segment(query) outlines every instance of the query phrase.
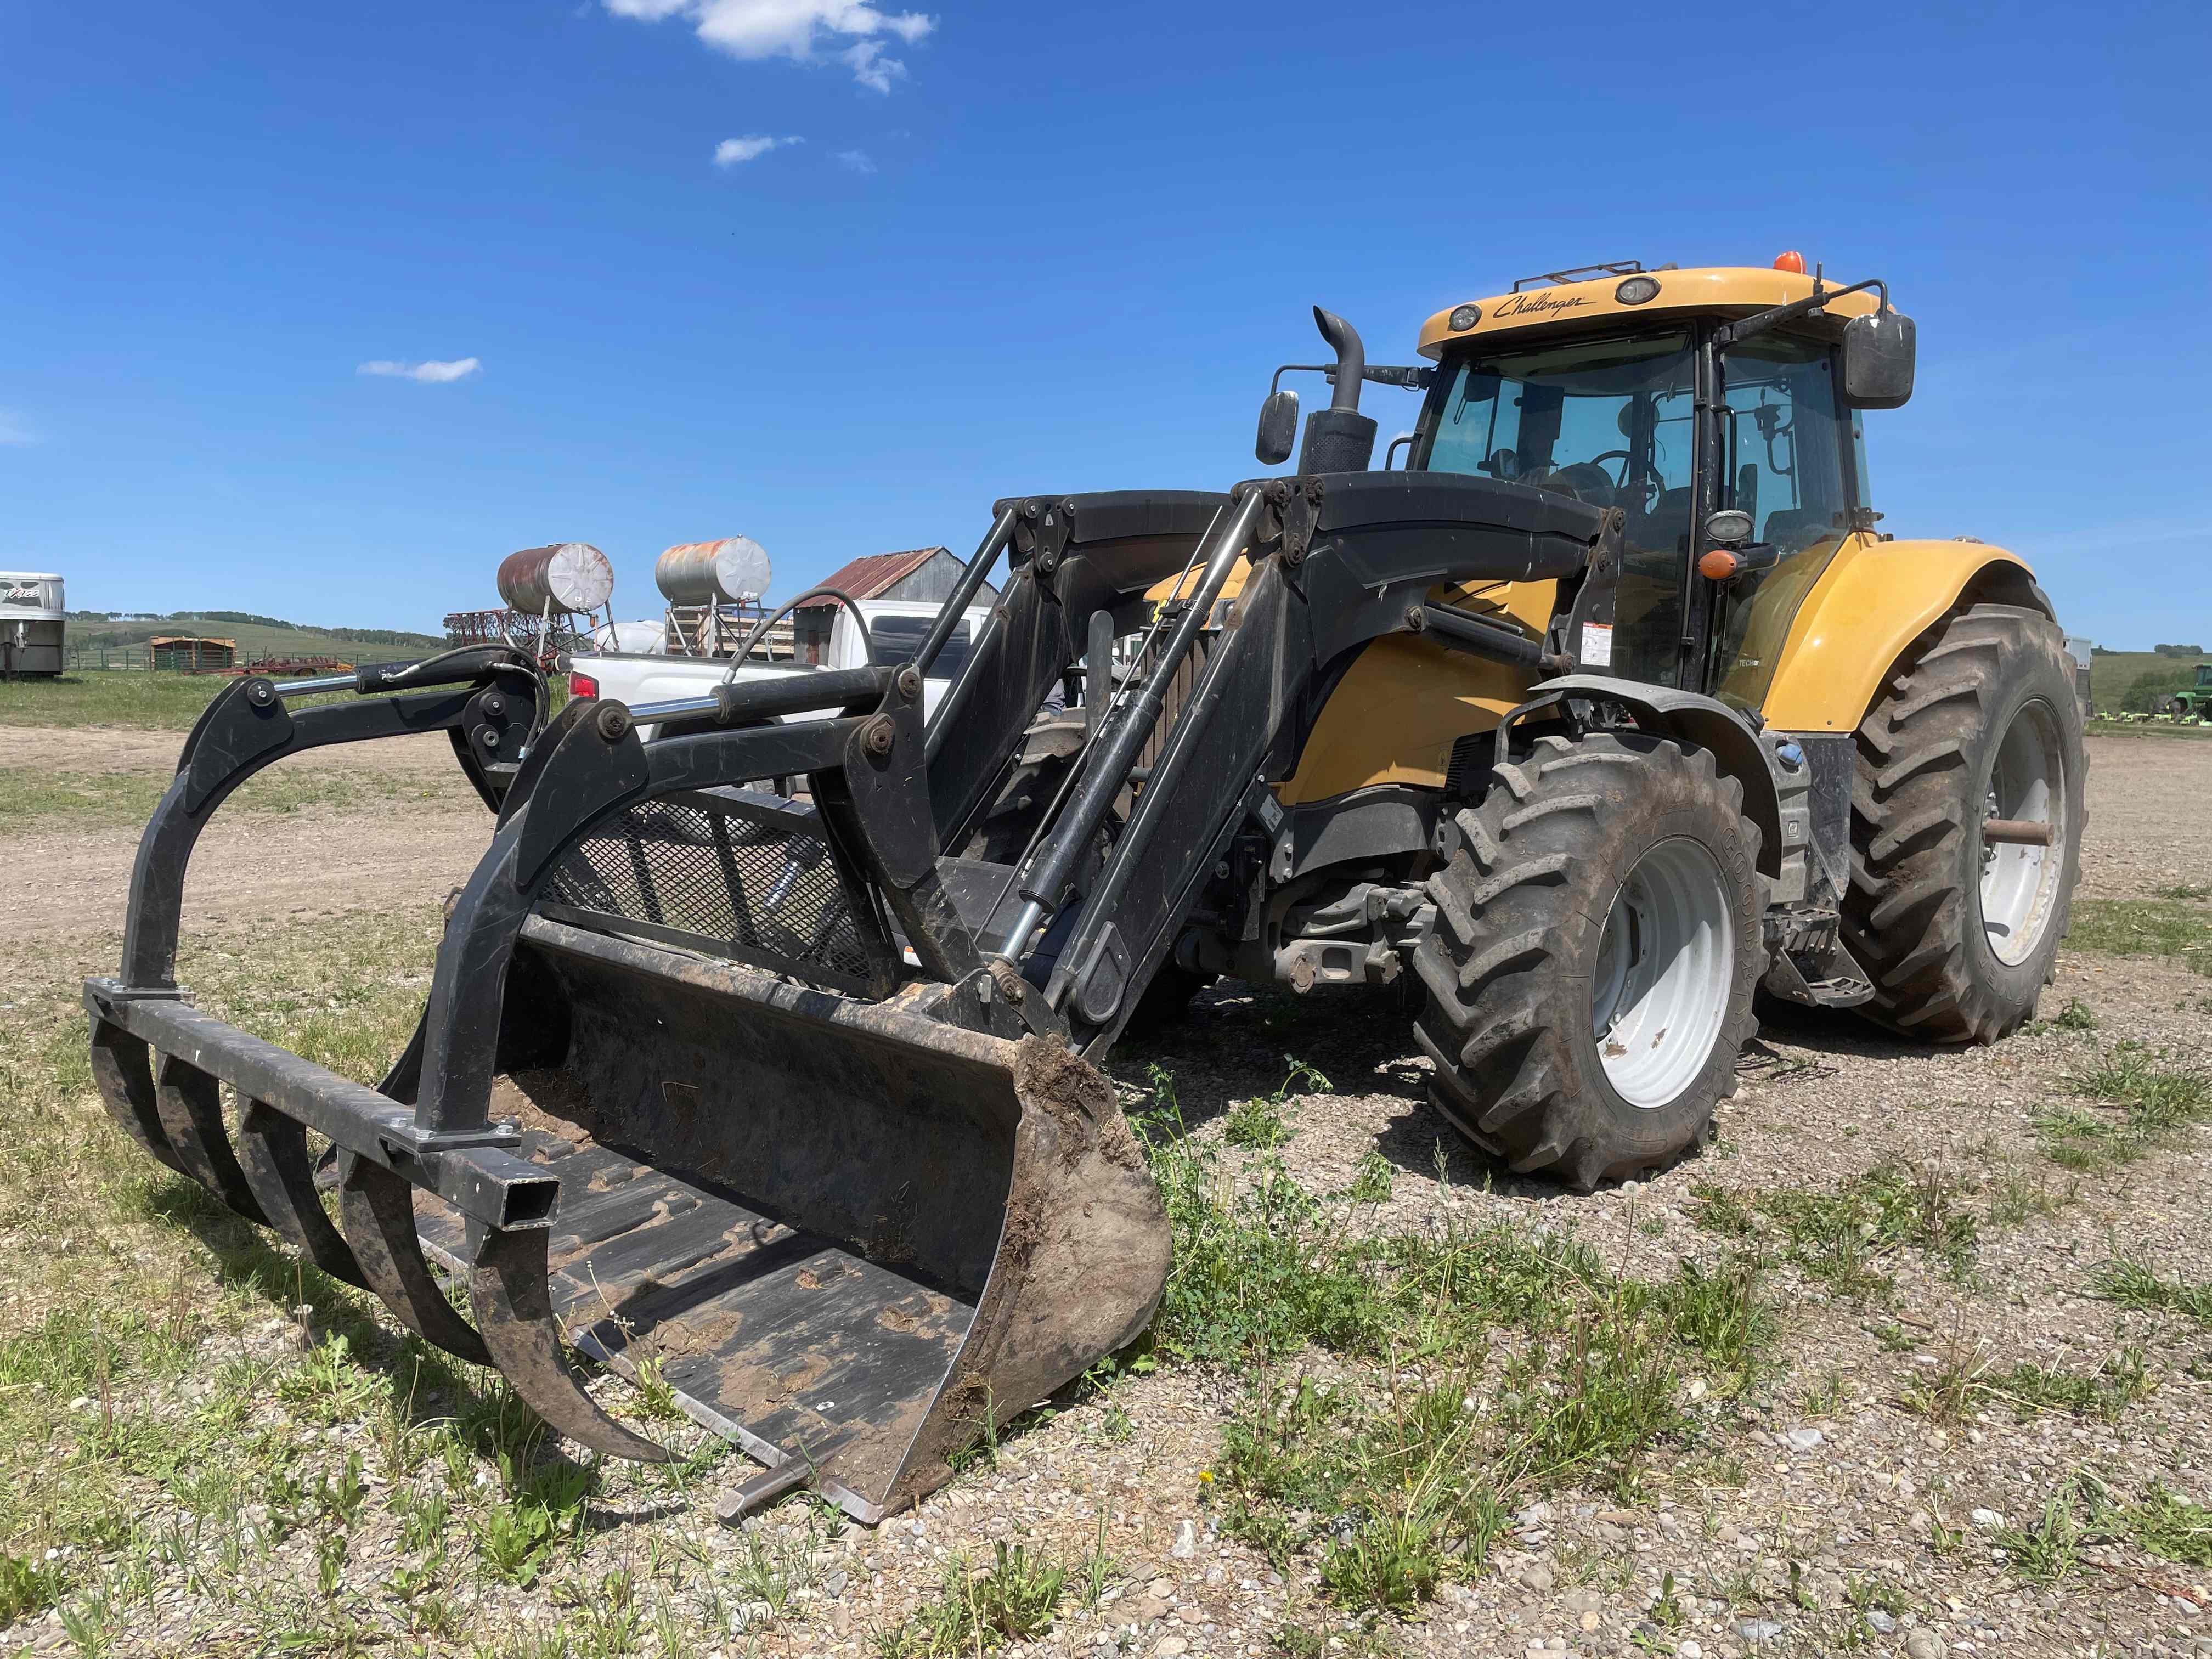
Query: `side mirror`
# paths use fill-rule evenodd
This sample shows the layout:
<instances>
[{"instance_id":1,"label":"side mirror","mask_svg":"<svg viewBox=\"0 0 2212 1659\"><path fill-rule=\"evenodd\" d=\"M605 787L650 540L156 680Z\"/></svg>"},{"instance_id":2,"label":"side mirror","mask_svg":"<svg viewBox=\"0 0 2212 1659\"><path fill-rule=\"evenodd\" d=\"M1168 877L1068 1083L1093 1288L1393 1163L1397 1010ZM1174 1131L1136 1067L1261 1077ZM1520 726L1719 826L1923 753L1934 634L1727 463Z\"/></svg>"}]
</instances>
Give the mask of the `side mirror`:
<instances>
[{"instance_id":1,"label":"side mirror","mask_svg":"<svg viewBox=\"0 0 2212 1659\"><path fill-rule=\"evenodd\" d=\"M1842 352L1842 395L1845 406L1858 409L1891 409L1904 405L1911 395L1915 379L1916 331L1911 318L1887 308L1851 319L1844 329Z\"/></svg>"},{"instance_id":2,"label":"side mirror","mask_svg":"<svg viewBox=\"0 0 2212 1659\"><path fill-rule=\"evenodd\" d=\"M1255 456L1262 464L1278 465L1289 459L1296 443L1300 405L1296 391L1278 388L1265 398L1260 413L1255 445Z\"/></svg>"}]
</instances>

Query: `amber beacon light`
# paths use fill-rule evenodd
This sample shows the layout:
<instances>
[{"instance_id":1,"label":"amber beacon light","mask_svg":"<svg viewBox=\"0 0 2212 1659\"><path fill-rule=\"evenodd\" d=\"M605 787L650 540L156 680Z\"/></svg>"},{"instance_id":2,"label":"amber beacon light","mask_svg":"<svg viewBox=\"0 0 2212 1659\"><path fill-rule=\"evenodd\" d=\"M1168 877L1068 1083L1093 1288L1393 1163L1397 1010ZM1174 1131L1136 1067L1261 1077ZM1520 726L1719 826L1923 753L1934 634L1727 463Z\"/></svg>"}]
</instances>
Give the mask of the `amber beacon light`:
<instances>
[{"instance_id":1,"label":"amber beacon light","mask_svg":"<svg viewBox=\"0 0 2212 1659\"><path fill-rule=\"evenodd\" d=\"M1805 274L1807 270L1806 261L1802 252L1795 250L1790 250L1778 254L1772 262L1772 268L1778 270L1801 275Z\"/></svg>"}]
</instances>

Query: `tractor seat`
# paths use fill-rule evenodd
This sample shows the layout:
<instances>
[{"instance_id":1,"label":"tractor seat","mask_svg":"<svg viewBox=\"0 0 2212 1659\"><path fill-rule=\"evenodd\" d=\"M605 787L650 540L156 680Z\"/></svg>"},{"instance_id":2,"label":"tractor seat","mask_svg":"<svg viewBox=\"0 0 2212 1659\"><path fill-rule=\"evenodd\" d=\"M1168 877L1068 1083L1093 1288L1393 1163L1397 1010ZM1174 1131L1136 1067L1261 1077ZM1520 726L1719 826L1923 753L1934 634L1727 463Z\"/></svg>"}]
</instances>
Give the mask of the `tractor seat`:
<instances>
[{"instance_id":1,"label":"tractor seat","mask_svg":"<svg viewBox=\"0 0 2212 1659\"><path fill-rule=\"evenodd\" d=\"M1662 492L1648 513L1629 508L1625 526L1625 539L1630 549L1680 556L1689 531L1692 509L1692 491L1687 486Z\"/></svg>"}]
</instances>

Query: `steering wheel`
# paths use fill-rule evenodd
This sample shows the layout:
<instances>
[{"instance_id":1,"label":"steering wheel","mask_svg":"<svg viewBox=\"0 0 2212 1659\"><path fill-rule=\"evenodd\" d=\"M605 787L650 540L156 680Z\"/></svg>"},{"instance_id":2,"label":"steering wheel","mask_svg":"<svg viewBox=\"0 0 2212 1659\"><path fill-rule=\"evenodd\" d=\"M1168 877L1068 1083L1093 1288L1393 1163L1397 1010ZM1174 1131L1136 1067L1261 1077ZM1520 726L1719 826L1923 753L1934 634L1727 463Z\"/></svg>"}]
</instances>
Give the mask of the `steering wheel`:
<instances>
[{"instance_id":1,"label":"steering wheel","mask_svg":"<svg viewBox=\"0 0 2212 1659\"><path fill-rule=\"evenodd\" d=\"M1602 453L1591 458L1588 465L1599 467L1607 461L1617 460L1622 463L1621 477L1613 483L1617 503L1620 492L1632 490L1638 498L1638 511L1648 512L1652 502L1662 491L1657 481L1648 477L1638 478L1632 484L1627 477L1628 468L1632 460L1632 453L1625 449Z\"/></svg>"},{"instance_id":2,"label":"steering wheel","mask_svg":"<svg viewBox=\"0 0 2212 1659\"><path fill-rule=\"evenodd\" d=\"M1535 487L1569 495L1597 507L1612 507L1617 485L1601 465L1588 461L1553 469L1538 477L1523 477L1522 482L1534 483Z\"/></svg>"}]
</instances>

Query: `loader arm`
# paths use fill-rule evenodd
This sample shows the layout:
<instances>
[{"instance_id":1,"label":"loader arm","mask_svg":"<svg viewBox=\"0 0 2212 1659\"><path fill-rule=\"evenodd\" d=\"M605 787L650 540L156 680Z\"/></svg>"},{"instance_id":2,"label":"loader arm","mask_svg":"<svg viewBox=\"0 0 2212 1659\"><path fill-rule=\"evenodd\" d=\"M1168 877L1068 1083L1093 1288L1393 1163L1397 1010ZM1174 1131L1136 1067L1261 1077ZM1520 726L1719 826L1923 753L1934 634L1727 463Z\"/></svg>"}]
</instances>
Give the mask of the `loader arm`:
<instances>
[{"instance_id":1,"label":"loader arm","mask_svg":"<svg viewBox=\"0 0 2212 1659\"><path fill-rule=\"evenodd\" d=\"M1230 504L1228 495L1199 491L1126 491L1065 496L1017 497L998 502L994 511L1008 529L1005 538L987 538L969 570L979 579L1002 544L1008 552L1012 574L988 633L980 640L935 714L929 734L929 795L941 842L948 850L961 848L992 799L1042 702L1086 647L1091 617L1102 610L1112 616L1119 635L1136 631L1146 588L1182 567ZM939 620L960 614L950 600Z\"/></svg>"},{"instance_id":2,"label":"loader arm","mask_svg":"<svg viewBox=\"0 0 2212 1659\"><path fill-rule=\"evenodd\" d=\"M1097 828L1072 812L1025 872L1021 890L1051 910L1075 910L1073 931L1058 951L1045 992L1082 1052L1097 1056L1113 1042L1146 982L1164 959L1228 842L1251 815L1267 823L1277 811L1269 787L1289 776L1333 666L1386 633L1422 633L1431 626L1431 590L1466 580L1561 580L1564 592L1600 562L1601 544L1618 529L1609 514L1522 486L1462 475L1362 472L1262 480L1238 487L1238 511L1207 547L1208 574L1245 557L1253 567L1189 696L1165 732L1104 866L1081 893L1057 890L1070 849ZM1111 732L1098 743L1076 799L1103 796L1121 786ZM1517 636L1477 636L1454 643L1480 653L1544 654ZM1188 605L1203 611L1215 592L1203 580Z\"/></svg>"}]
</instances>

